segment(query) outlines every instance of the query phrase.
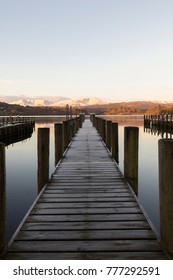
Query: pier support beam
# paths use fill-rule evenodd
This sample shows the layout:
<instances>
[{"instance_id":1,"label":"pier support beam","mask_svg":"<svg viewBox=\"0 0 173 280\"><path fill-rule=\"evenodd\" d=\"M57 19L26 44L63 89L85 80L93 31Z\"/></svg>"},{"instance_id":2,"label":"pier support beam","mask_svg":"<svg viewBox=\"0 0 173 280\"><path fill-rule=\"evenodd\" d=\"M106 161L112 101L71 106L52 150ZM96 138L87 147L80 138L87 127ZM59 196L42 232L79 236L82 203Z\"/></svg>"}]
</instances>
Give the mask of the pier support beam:
<instances>
[{"instance_id":1,"label":"pier support beam","mask_svg":"<svg viewBox=\"0 0 173 280\"><path fill-rule=\"evenodd\" d=\"M38 192L40 192L44 185L48 182L49 178L49 128L38 128Z\"/></svg>"},{"instance_id":2,"label":"pier support beam","mask_svg":"<svg viewBox=\"0 0 173 280\"><path fill-rule=\"evenodd\" d=\"M133 189L136 194L138 193L138 148L139 128L137 127L133 127L129 126L124 128L124 174L125 178L129 183Z\"/></svg>"},{"instance_id":3,"label":"pier support beam","mask_svg":"<svg viewBox=\"0 0 173 280\"><path fill-rule=\"evenodd\" d=\"M160 202L160 228L161 240L166 250L173 254L173 140L171 139L160 139L159 142L159 180Z\"/></svg>"}]
</instances>

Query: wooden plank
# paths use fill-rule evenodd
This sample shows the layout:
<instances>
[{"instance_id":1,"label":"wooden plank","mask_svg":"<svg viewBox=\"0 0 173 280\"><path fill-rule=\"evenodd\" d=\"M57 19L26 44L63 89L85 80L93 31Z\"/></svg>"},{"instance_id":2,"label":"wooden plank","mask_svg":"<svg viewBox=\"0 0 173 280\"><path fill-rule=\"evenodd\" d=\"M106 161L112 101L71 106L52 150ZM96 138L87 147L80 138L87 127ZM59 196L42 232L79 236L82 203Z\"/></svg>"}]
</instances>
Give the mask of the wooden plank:
<instances>
[{"instance_id":1,"label":"wooden plank","mask_svg":"<svg viewBox=\"0 0 173 280\"><path fill-rule=\"evenodd\" d=\"M67 176L61 177L60 177L57 175L52 177L52 182L62 183L66 183L73 182L73 184L77 182L82 183L80 182L85 182L86 185L88 182L88 180L92 180L92 182L96 184L105 183L108 185L110 183L112 183L113 186L116 182L120 183L120 182L124 183L123 180L119 179L115 178L117 177L107 178L99 176L96 177L87 175L81 176L75 176L73 179L70 175L69 179Z\"/></svg>"},{"instance_id":2,"label":"wooden plank","mask_svg":"<svg viewBox=\"0 0 173 280\"><path fill-rule=\"evenodd\" d=\"M61 208L61 209L66 208L64 209L72 208L76 209L77 208L84 208L89 207L90 209L95 208L104 208L109 209L107 208L112 208L116 207L117 208L136 207L138 206L136 202L132 201L132 202L110 202L88 202L89 201L83 202L54 202L48 203L45 198L45 200L42 200L42 202L38 201L37 205L37 209L52 209L52 208L56 209Z\"/></svg>"},{"instance_id":3,"label":"wooden plank","mask_svg":"<svg viewBox=\"0 0 173 280\"><path fill-rule=\"evenodd\" d=\"M114 198L115 197L99 197L95 198L91 197L92 198L84 197L78 197L74 196L70 197L64 197L57 195L45 195L40 198L38 203L75 203L84 203L88 202L89 203L93 202L98 203L96 202L108 203L113 202L111 203L118 202L135 202L136 205L136 202L134 198L129 196L122 196Z\"/></svg>"},{"instance_id":4,"label":"wooden plank","mask_svg":"<svg viewBox=\"0 0 173 280\"><path fill-rule=\"evenodd\" d=\"M141 209L139 209L139 207L134 208L136 207L130 208L132 207L126 208L73 208L65 209L67 208L59 209L42 209L36 208L37 206L36 204L36 206L31 212L31 214L44 214L49 215L55 214L53 215L62 214L101 214L115 214L122 213L126 214L135 213L142 213Z\"/></svg>"},{"instance_id":5,"label":"wooden plank","mask_svg":"<svg viewBox=\"0 0 173 280\"><path fill-rule=\"evenodd\" d=\"M56 193L64 193L78 194L91 195L95 194L95 195L99 194L104 195L108 194L110 196L124 195L133 196L129 189L125 187L117 187L115 186L113 187L101 185L90 185L89 189L87 186L87 185L74 184L74 185L72 184L68 186L61 184L63 185L55 184L51 184L53 185L47 188L46 188L44 193L51 193L51 192L55 194Z\"/></svg>"},{"instance_id":6,"label":"wooden plank","mask_svg":"<svg viewBox=\"0 0 173 280\"><path fill-rule=\"evenodd\" d=\"M86 194L83 190L82 192L78 191L74 192L73 190L66 191L60 190L54 190L52 189L47 191L45 190L43 195L42 196L43 198L47 197L48 198L54 197L62 199L65 198L69 198L74 199L72 198L83 199L108 199L112 198L113 200L124 199L128 198L133 200L134 198L131 193L127 192L124 191L124 192L117 191L116 194L113 192L105 192L97 191L89 192Z\"/></svg>"},{"instance_id":7,"label":"wooden plank","mask_svg":"<svg viewBox=\"0 0 173 280\"><path fill-rule=\"evenodd\" d=\"M38 241L14 241L12 245L9 250L9 252L21 251L26 252L62 252L78 252L83 251L87 252L87 251L91 252L106 251L112 252L111 251L117 252L115 251L149 251L147 252L154 251L161 251L159 244L156 240L142 240L101 240L103 241L97 240L89 240L75 241L71 242L71 240L61 241L52 241L54 242L43 240L45 241L40 241L36 240Z\"/></svg>"},{"instance_id":8,"label":"wooden plank","mask_svg":"<svg viewBox=\"0 0 173 280\"><path fill-rule=\"evenodd\" d=\"M133 229L123 230L110 230L106 229L102 230L98 229L100 230L87 230L83 231L71 230L66 231L62 230L57 230L53 231L49 230L25 231L21 231L18 235L16 239L17 240L70 240L86 240L84 239L91 240L98 240L102 239L109 240L128 240L135 239L133 240L142 239L155 239L155 235L154 234L150 229L148 230L140 230Z\"/></svg>"},{"instance_id":9,"label":"wooden plank","mask_svg":"<svg viewBox=\"0 0 173 280\"><path fill-rule=\"evenodd\" d=\"M31 222L27 222L23 225L22 230L77 230L96 229L98 230L105 229L148 229L150 228L149 224L145 221L124 221L108 222L90 222L86 221L80 222L72 222L68 221L70 222L53 222L55 223L49 222L39 222L33 223Z\"/></svg>"},{"instance_id":10,"label":"wooden plank","mask_svg":"<svg viewBox=\"0 0 173 280\"><path fill-rule=\"evenodd\" d=\"M65 252L29 252L25 253L21 252L9 252L5 259L22 260L163 260L167 259L164 253L160 251L150 251L149 253L144 251L134 251L136 252L131 251L127 252L128 251L120 252L119 251L113 252L109 252L103 251L105 252L99 251L101 252L71 252L73 253Z\"/></svg>"},{"instance_id":11,"label":"wooden plank","mask_svg":"<svg viewBox=\"0 0 173 280\"><path fill-rule=\"evenodd\" d=\"M93 188L94 189L100 189L104 190L104 189L109 191L110 190L121 189L125 188L127 191L128 189L129 188L122 183L123 184L112 184L112 183L110 184L102 182L98 183L90 182L89 183L85 182L84 183L76 181L77 182L70 182L72 183L66 182L68 183L55 181L52 180L52 186L51 184L52 189L53 187L57 188L57 186L64 187L67 189L72 189L72 187L80 188L85 187L90 187L91 192Z\"/></svg>"},{"instance_id":12,"label":"wooden plank","mask_svg":"<svg viewBox=\"0 0 173 280\"><path fill-rule=\"evenodd\" d=\"M79 214L75 215L71 214L63 215L45 215L47 214L41 215L35 215L37 214L31 215L31 213L27 219L27 222L58 222L62 221L64 222L71 221L71 222L78 221L82 221L80 222L86 221L84 222L93 221L97 222L100 221L115 221L113 222L120 221L141 221L145 220L145 216L144 218L143 214L133 214L135 213L127 214L108 214L102 213L104 214L89 214L81 215Z\"/></svg>"}]
</instances>

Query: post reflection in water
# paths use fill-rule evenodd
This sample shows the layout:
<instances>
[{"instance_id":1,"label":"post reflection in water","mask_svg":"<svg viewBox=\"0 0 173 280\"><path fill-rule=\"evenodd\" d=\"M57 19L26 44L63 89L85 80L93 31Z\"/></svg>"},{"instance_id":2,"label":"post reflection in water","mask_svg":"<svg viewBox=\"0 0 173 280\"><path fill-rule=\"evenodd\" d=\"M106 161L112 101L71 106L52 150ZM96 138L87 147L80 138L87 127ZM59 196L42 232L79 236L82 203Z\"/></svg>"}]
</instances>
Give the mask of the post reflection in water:
<instances>
[{"instance_id":1,"label":"post reflection in water","mask_svg":"<svg viewBox=\"0 0 173 280\"><path fill-rule=\"evenodd\" d=\"M169 129L161 129L155 126L153 127L148 127L146 124L144 127L144 132L149 133L153 135L156 135L162 137L160 138L171 139L173 138L173 131Z\"/></svg>"},{"instance_id":2,"label":"post reflection in water","mask_svg":"<svg viewBox=\"0 0 173 280\"><path fill-rule=\"evenodd\" d=\"M4 143L0 143L0 256L1 254L3 249L6 244L6 179L5 160L5 145Z\"/></svg>"},{"instance_id":3,"label":"post reflection in water","mask_svg":"<svg viewBox=\"0 0 173 280\"><path fill-rule=\"evenodd\" d=\"M31 126L26 132L22 132L22 133L9 138L7 136L6 140L4 137L4 143L0 142L0 256L2 252L7 243L7 222L6 195L6 164L5 147L11 144L13 147L14 143L15 143L26 140L27 139L31 137L33 132L34 126Z\"/></svg>"}]
</instances>

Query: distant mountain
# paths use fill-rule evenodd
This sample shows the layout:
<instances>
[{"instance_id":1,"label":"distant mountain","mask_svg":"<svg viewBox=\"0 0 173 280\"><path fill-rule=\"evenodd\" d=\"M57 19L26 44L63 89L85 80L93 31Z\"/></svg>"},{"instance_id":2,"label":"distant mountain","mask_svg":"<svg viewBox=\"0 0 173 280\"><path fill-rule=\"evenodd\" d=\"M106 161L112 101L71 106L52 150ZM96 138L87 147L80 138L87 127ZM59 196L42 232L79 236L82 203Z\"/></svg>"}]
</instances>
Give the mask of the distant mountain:
<instances>
[{"instance_id":1,"label":"distant mountain","mask_svg":"<svg viewBox=\"0 0 173 280\"><path fill-rule=\"evenodd\" d=\"M49 106L53 107L57 106L60 107L64 107L68 104L69 106L80 107L95 105L103 105L108 103L106 102L105 102L98 98L92 97L94 98L85 98L77 100L68 98L69 97L55 96L51 96L53 97L48 96L38 97L29 97L25 96L21 95L23 96L15 96L11 97L9 96L0 98L0 101L9 103L10 104L14 104L24 106Z\"/></svg>"},{"instance_id":2,"label":"distant mountain","mask_svg":"<svg viewBox=\"0 0 173 280\"><path fill-rule=\"evenodd\" d=\"M77 107L81 108L79 107L85 107L93 105L103 105L108 103L106 102L105 102L98 98L85 98L77 100L73 99L64 100L57 102L56 102L50 106L61 106L59 107L63 106L63 107L67 105L68 104L70 106Z\"/></svg>"},{"instance_id":3,"label":"distant mountain","mask_svg":"<svg viewBox=\"0 0 173 280\"><path fill-rule=\"evenodd\" d=\"M60 100L53 103L51 99L23 99L17 99L20 100L21 104L25 104L25 106L16 104L12 104L1 102L1 96L0 98L0 115L58 115L62 115L66 114L66 104L73 106L73 113L75 114L81 110L87 113L93 113L101 115L115 115L119 114L123 115L142 114L159 114L166 113L173 114L173 103L166 103L166 104L148 101L144 101L112 103L107 103L97 98L86 98L79 100L72 100L70 99ZM30 104L34 104L34 106L28 105ZM55 104L52 107L51 104Z\"/></svg>"}]
</instances>

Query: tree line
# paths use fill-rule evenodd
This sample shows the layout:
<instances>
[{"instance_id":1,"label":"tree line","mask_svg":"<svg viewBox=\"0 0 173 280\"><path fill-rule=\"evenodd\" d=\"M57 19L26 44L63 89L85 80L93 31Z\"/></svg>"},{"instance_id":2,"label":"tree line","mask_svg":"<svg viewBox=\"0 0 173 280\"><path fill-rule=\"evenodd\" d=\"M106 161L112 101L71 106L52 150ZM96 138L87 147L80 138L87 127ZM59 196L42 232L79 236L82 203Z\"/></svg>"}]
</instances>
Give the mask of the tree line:
<instances>
[{"instance_id":1,"label":"tree line","mask_svg":"<svg viewBox=\"0 0 173 280\"><path fill-rule=\"evenodd\" d=\"M162 104L148 101L138 101L134 102L127 102L113 103L102 105L96 105L84 107L73 107L73 114L80 113L81 111L87 114L92 113L103 115L109 115L122 114L126 115L143 114L159 114L166 113L173 114L173 103ZM31 106L23 106L15 104L9 104L4 102L0 102L0 116L19 115L66 115L66 108L64 107L36 106L37 107Z\"/></svg>"}]
</instances>

